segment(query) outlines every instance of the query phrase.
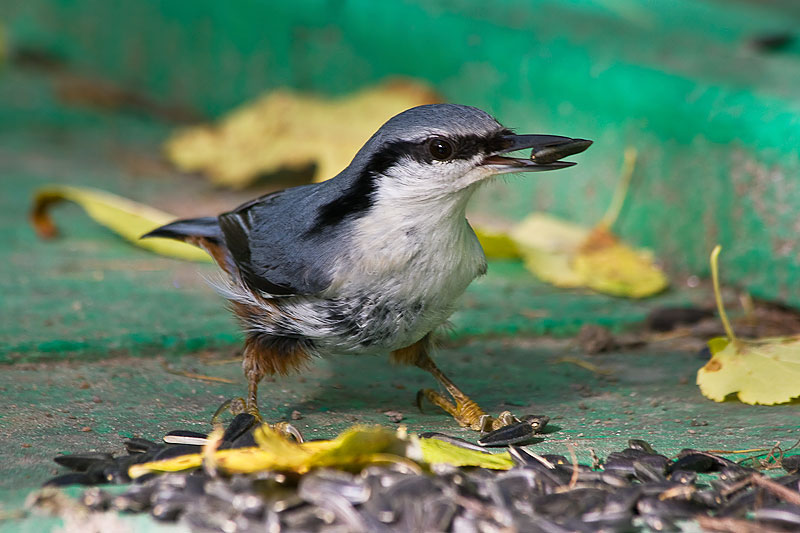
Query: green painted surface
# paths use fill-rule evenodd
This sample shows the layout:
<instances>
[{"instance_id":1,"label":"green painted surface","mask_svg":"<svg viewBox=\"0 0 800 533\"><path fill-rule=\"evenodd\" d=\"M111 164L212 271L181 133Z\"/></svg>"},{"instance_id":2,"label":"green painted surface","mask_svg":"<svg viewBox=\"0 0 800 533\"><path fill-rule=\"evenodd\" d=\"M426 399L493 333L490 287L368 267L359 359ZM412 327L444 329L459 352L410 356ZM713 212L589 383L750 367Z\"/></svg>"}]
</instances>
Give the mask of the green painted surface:
<instances>
[{"instance_id":1,"label":"green painted surface","mask_svg":"<svg viewBox=\"0 0 800 533\"><path fill-rule=\"evenodd\" d=\"M671 270L676 289L657 298L636 303L577 291L560 291L534 281L517 262L493 262L488 276L472 285L455 317L452 336L437 359L450 376L490 411L540 412L553 416L553 430L536 449L564 454L567 439L577 443L583 461L592 447L604 456L631 436L643 437L668 454L683 447L734 448L789 444L800 438L800 404L753 408L734 401L716 404L702 398L692 381L703 360L680 346L662 345L592 357L589 361L613 372L614 382L557 359L563 356L585 357L572 341L533 337L544 334L568 337L587 321L620 330L638 325L652 307L680 303L711 303L708 292L682 287L685 273L704 274L711 245L723 242L723 279L761 296L800 305L796 241L800 128L796 87L800 79L797 44L773 55L753 52L743 42L752 35L797 24L800 14L792 5L679 1L655 4L632 1L497 2L491 10L469 1L383 3L305 0L288 5L248 0L234 10L219 2L138 2L5 0L0 11L14 43L53 51L77 70L140 88L164 102L181 101L214 116L266 89L282 85L339 94L394 73L430 80L448 99L485 107L518 131L547 131L596 139L575 170L495 183L473 201L474 212L517 219L532 209L546 209L587 224L600 218L611 196L624 146L640 148L640 163L617 229L631 242L652 247ZM92 449L121 450L123 435L155 437L173 428L204 429L217 404L244 391L239 364L211 365L238 354L240 336L222 301L203 280L214 268L161 258L134 248L91 221L76 206L59 207L54 215L65 236L47 244L36 239L25 218L34 188L52 182L97 186L188 216L220 212L261 191L238 194L214 190L199 179L170 173L158 159L158 146L172 128L149 118L66 107L55 96L52 77L11 67L0 70L0 326L0 444L3 450L0 498L4 510L20 505L26 493L57 471L49 459L56 453ZM354 422L387 424L384 410L402 410L411 431L438 430L468 436L432 408L421 414L411 405L415 391L433 381L416 369L390 367L385 357L342 357L318 361L308 374L262 386L261 405L268 420L285 419L294 408L305 414L298 426L310 436L330 436ZM235 384L211 384L169 374L155 354L174 367L229 378ZM0 531L45 530L55 522L0 522Z\"/></svg>"},{"instance_id":2,"label":"green painted surface","mask_svg":"<svg viewBox=\"0 0 800 533\"><path fill-rule=\"evenodd\" d=\"M556 341L520 336L493 340L474 340L441 348L436 357L441 367L488 412L544 413L552 417L551 431L531 448L540 453L568 453L567 442L575 442L580 459L587 462L590 448L602 456L625 447L628 437L644 438L669 456L688 446L700 449L735 449L768 447L778 441L785 449L800 438L800 404L769 407L746 406L734 401L717 404L702 398L693 382L696 370L705 362L693 353L679 350L670 344L594 356L588 361L611 373L612 380L571 364L557 362L562 356L585 357L569 340ZM67 362L13 365L0 372L0 394L6 399L0 420L0 445L4 451L0 498L5 494L10 502L19 501L25 493L59 471L50 458L60 453L93 450L122 452L123 437L134 435L153 439L172 429L208 430L211 414L223 400L243 393L245 385L239 364L212 365L225 353L172 357L171 367L231 379L233 384L201 382L167 373L157 359L110 358L101 362ZM264 382L259 393L262 413L268 420L288 419L292 410L299 410L304 418L293 422L308 437L330 437L353 423L393 425L382 412L396 409L405 415L403 422L413 432L436 430L472 439L475 435L458 427L449 417L429 406L421 414L413 404L417 389L435 385L430 376L415 368L390 366L387 357L351 356L319 360L302 376Z\"/></svg>"},{"instance_id":3,"label":"green painted surface","mask_svg":"<svg viewBox=\"0 0 800 533\"><path fill-rule=\"evenodd\" d=\"M192 2L137 2L9 0L5 11L13 41L51 50L86 72L96 73L141 88L163 100L186 102L214 116L266 89L284 85L329 93L342 93L390 75L408 75L430 80L449 100L478 105L497 114L507 125L523 130L548 131L596 139L595 147L581 157L582 167L553 179L520 179L486 189L474 208L517 219L532 208L544 208L587 223L597 220L609 200L623 146L636 145L643 155L618 230L633 242L655 248L674 272L706 272L707 254L717 241L726 246L727 277L762 297L800 304L800 262L794 237L800 194L792 179L799 173L800 107L796 88L800 82L800 45L796 42L775 53L759 52L746 44L750 37L797 27L800 15L790 4L680 0L671 2L585 0L524 2L520 0L494 2L490 10L476 0L387 2L316 0L280 3L251 0L233 8L211 0ZM126 32L114 21L124 21Z\"/></svg>"},{"instance_id":4,"label":"green painted surface","mask_svg":"<svg viewBox=\"0 0 800 533\"><path fill-rule=\"evenodd\" d=\"M0 363L66 359L95 359L121 353L138 355L173 354L221 348L237 350L241 337L222 300L204 280L216 272L212 265L182 262L157 256L133 246L92 221L75 205L56 206L52 216L63 232L62 237L46 243L37 239L26 218L35 188L53 182L96 186L182 215L202 215L227 210L259 192L225 193L207 186L200 180L174 175L161 167L143 172L139 168L157 161L158 144L169 130L161 124L124 116L110 116L60 107L51 98L42 77L11 72L0 86L0 100L19 103L22 94L40 93L41 118L24 129L0 128L0 238L7 244L0 252L9 274L0 278L3 304L0 308ZM702 300L704 295L681 289L647 301L627 301L581 291L562 291L538 282L517 262L494 262L487 276L472 284L453 320L455 338L482 335L541 334L573 335L584 322L596 323L617 329L640 322L656 306ZM5 108L5 115L23 122L20 108Z\"/></svg>"}]
</instances>

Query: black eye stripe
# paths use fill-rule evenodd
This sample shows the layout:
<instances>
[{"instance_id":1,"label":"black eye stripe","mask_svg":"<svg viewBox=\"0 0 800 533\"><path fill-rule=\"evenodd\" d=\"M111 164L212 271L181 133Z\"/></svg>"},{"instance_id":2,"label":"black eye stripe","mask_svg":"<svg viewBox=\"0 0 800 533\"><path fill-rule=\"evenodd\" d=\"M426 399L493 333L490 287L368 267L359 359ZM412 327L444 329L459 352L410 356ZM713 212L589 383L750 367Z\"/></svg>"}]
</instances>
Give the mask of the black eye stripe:
<instances>
[{"instance_id":1,"label":"black eye stripe","mask_svg":"<svg viewBox=\"0 0 800 533\"><path fill-rule=\"evenodd\" d=\"M350 218L356 218L369 211L373 203L378 177L399 162L410 157L421 163L432 164L434 161L429 148L430 137L419 142L401 141L387 143L379 150L375 152L359 173L358 177L344 194L333 201L320 207L313 227L308 231L308 235L315 235ZM512 130L502 129L492 134L483 136L473 135L448 137L455 149L451 159L469 159L480 153L493 153L501 150L507 146L507 141L504 136L513 134Z\"/></svg>"},{"instance_id":2,"label":"black eye stripe","mask_svg":"<svg viewBox=\"0 0 800 533\"><path fill-rule=\"evenodd\" d=\"M475 136L466 136L455 139L456 151L454 158L463 159L469 159L480 153L486 153L488 147L492 146L492 138L483 138Z\"/></svg>"},{"instance_id":3,"label":"black eye stripe","mask_svg":"<svg viewBox=\"0 0 800 533\"><path fill-rule=\"evenodd\" d=\"M509 130L504 129L488 135L433 136L417 142L405 141L399 141L386 144L382 149L373 156L372 162L377 164L371 165L374 170L380 173L392 166L405 157L410 157L421 163L430 164L437 160L431 155L430 144L433 139L445 139L451 142L454 148L453 155L447 159L452 160L458 159L463 160L471 159L479 154L492 153L499 151L506 147L508 142L504 137L513 133Z\"/></svg>"},{"instance_id":4,"label":"black eye stripe","mask_svg":"<svg viewBox=\"0 0 800 533\"><path fill-rule=\"evenodd\" d=\"M449 137L456 147L453 159L470 159L479 154L493 153L503 149L508 144L504 137L513 133L509 130L502 130L487 136L469 135Z\"/></svg>"}]
</instances>

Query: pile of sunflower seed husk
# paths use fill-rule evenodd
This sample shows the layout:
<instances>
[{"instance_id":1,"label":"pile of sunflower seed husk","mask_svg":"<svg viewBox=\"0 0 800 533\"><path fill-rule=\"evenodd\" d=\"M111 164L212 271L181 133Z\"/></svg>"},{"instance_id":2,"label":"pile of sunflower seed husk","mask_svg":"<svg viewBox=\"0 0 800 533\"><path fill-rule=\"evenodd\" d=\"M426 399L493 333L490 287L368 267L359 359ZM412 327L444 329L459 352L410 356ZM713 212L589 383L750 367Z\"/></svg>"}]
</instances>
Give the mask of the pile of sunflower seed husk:
<instances>
[{"instance_id":1,"label":"pile of sunflower seed husk","mask_svg":"<svg viewBox=\"0 0 800 533\"><path fill-rule=\"evenodd\" d=\"M800 455L783 457L783 467L789 474L770 478L713 453L684 449L673 461L653 450L646 442L633 439L627 449L609 454L600 470L557 455L538 455L518 445L507 448L516 465L507 471L435 465L426 473L402 464L367 467L357 473L320 468L303 475L269 472L245 475L222 476L204 469L166 474L147 474L137 479L124 493L115 496L95 486L85 490L80 502L92 511L148 512L158 521L179 521L198 532L295 531L355 532L408 531L501 532L577 532L678 531L687 520L697 520L705 530L737 532L758 531L777 532L800 531ZM198 452L206 436L184 431L170 433L164 438L184 444L162 444L137 438L126 441L128 455L86 454L59 456L55 461L75 471L52 479L46 485L130 483L127 472L131 465ZM254 446L250 421L238 418L228 427L222 439L222 448ZM430 433L427 438L447 438Z\"/></svg>"}]
</instances>

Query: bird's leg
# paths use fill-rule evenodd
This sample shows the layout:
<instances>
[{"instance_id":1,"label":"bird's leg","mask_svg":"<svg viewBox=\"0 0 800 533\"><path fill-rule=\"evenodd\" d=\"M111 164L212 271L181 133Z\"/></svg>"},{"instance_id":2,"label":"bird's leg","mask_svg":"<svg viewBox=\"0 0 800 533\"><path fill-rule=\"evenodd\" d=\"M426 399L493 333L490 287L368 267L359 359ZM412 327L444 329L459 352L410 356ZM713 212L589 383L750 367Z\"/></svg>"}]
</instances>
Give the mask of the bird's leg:
<instances>
[{"instance_id":1,"label":"bird's leg","mask_svg":"<svg viewBox=\"0 0 800 533\"><path fill-rule=\"evenodd\" d=\"M257 395L258 385L263 378L265 373L260 369L251 369L246 370L245 374L248 382L248 392L246 404L246 411L260 419L260 414L258 408Z\"/></svg>"},{"instance_id":2,"label":"bird's leg","mask_svg":"<svg viewBox=\"0 0 800 533\"><path fill-rule=\"evenodd\" d=\"M255 417L258 422L265 423L259 412L257 398L258 385L265 375L278 372L285 373L286 365L293 362L286 362L287 358L297 359L298 364L305 354L298 349L290 354L272 347L265 347L263 342L255 342L249 337L245 346L243 361L243 368L248 384L247 398L236 398L230 402L230 411L235 415L243 413L247 413ZM288 422L279 422L274 424L269 424L273 429L300 442L304 440L300 432Z\"/></svg>"},{"instance_id":3,"label":"bird's leg","mask_svg":"<svg viewBox=\"0 0 800 533\"><path fill-rule=\"evenodd\" d=\"M438 392L431 389L424 389L419 391L417 398L418 405L424 397L448 413L463 427L482 432L495 430L516 421L511 413L507 412L502 413L496 418L490 416L464 393L438 368L429 355L431 342L429 333L425 338L410 346L392 353L393 360L400 363L413 364L431 373L434 377L447 391L453 400L448 399Z\"/></svg>"},{"instance_id":4,"label":"bird's leg","mask_svg":"<svg viewBox=\"0 0 800 533\"><path fill-rule=\"evenodd\" d=\"M252 414L259 422L264 422L258 409L257 396L258 385L263 378L265 373L253 368L248 368L247 359L245 359L245 373L248 383L248 389L247 398L236 398L230 402L230 410L234 415L244 413Z\"/></svg>"},{"instance_id":5,"label":"bird's leg","mask_svg":"<svg viewBox=\"0 0 800 533\"><path fill-rule=\"evenodd\" d=\"M490 418L477 403L473 401L465 394L439 369L428 355L424 355L416 362L417 366L431 373L438 382L443 385L452 398L453 402L449 401L440 393L431 389L424 389L418 392L418 404L424 395L424 397L450 414L461 426L480 431L486 431L491 423Z\"/></svg>"}]
</instances>

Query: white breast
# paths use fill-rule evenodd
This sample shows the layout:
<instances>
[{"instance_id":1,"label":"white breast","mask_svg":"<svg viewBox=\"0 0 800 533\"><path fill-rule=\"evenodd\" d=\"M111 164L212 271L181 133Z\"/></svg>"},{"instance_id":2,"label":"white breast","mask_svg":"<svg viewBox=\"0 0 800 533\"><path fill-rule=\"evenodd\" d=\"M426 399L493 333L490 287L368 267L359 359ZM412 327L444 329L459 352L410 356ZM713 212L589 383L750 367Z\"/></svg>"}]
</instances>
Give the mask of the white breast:
<instances>
[{"instance_id":1,"label":"white breast","mask_svg":"<svg viewBox=\"0 0 800 533\"><path fill-rule=\"evenodd\" d=\"M469 194L455 196L446 203L440 198L435 201L418 200L410 203L398 203L396 198L379 198L368 215L355 222L350 241L351 250L346 260L337 266L334 285L326 293L339 298L352 298L363 302L361 309L353 310L362 316L362 327L372 341L370 349L393 350L412 344L444 323L455 309L456 301L472 280L486 272L486 260L478 240L464 218L464 210Z\"/></svg>"}]
</instances>

